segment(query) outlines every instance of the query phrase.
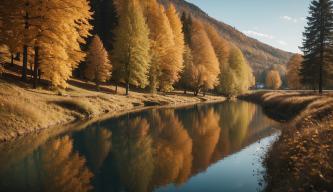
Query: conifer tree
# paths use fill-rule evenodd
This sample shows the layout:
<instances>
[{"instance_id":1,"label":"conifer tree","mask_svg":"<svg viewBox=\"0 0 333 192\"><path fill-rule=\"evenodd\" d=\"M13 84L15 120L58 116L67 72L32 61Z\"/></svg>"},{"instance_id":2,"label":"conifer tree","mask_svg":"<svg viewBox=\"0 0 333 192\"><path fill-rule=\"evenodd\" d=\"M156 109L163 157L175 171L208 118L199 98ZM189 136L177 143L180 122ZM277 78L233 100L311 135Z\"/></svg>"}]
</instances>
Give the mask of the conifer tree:
<instances>
[{"instance_id":1,"label":"conifer tree","mask_svg":"<svg viewBox=\"0 0 333 192\"><path fill-rule=\"evenodd\" d=\"M197 96L201 89L205 92L206 90L214 88L218 83L218 75L220 74L219 63L212 45L205 30L203 24L198 20L193 21L191 36L191 46L193 54L194 68L192 76L193 76L194 88L194 94Z\"/></svg>"},{"instance_id":2,"label":"conifer tree","mask_svg":"<svg viewBox=\"0 0 333 192\"><path fill-rule=\"evenodd\" d=\"M333 57L332 53L333 45L333 4L332 0L312 0L310 7L310 16L306 18L308 21L308 25L305 29L302 50L304 53L304 60L301 67L300 73L303 84L311 86L315 86L317 83L320 95L323 91L323 87L328 80L332 73L332 61Z\"/></svg>"},{"instance_id":3,"label":"conifer tree","mask_svg":"<svg viewBox=\"0 0 333 192\"><path fill-rule=\"evenodd\" d=\"M299 73L302 61L303 61L303 59L302 55L298 54L294 54L296 55L293 55L287 64L287 73L286 75L288 86L291 89L300 89L302 88L301 79Z\"/></svg>"},{"instance_id":4,"label":"conifer tree","mask_svg":"<svg viewBox=\"0 0 333 192\"><path fill-rule=\"evenodd\" d=\"M149 51L150 46L149 35L149 30L144 18L142 10L138 0L126 0L117 2L117 9L119 12L119 24L118 28L116 32L116 37L115 48L113 52L113 63L114 68L113 73L117 81L124 82L126 83L126 93L128 96L129 89L129 85L139 86L142 88L146 87L148 83L148 75L150 58Z\"/></svg>"},{"instance_id":5,"label":"conifer tree","mask_svg":"<svg viewBox=\"0 0 333 192\"><path fill-rule=\"evenodd\" d=\"M90 80L95 82L97 90L99 90L99 85L101 82L105 82L110 79L111 75L112 66L109 60L107 51L105 49L101 40L97 34L93 39L89 48L88 54L87 57L87 65L85 70L85 74L86 78Z\"/></svg>"},{"instance_id":6,"label":"conifer tree","mask_svg":"<svg viewBox=\"0 0 333 192\"><path fill-rule=\"evenodd\" d=\"M184 36L185 44L190 45L191 43L191 30L192 22L192 18L189 14L188 16L184 11L181 18L183 28L182 29Z\"/></svg>"},{"instance_id":7,"label":"conifer tree","mask_svg":"<svg viewBox=\"0 0 333 192\"><path fill-rule=\"evenodd\" d=\"M229 59L230 50L230 46L229 44L215 28L215 27L209 24L206 24L205 27L207 34L209 38L212 43L212 45L214 48L215 52L220 64L220 67L221 71L224 67L222 66L226 66Z\"/></svg>"},{"instance_id":8,"label":"conifer tree","mask_svg":"<svg viewBox=\"0 0 333 192\"><path fill-rule=\"evenodd\" d=\"M173 55L174 55L173 69L175 74L174 77L175 78L173 83L178 81L180 77L180 73L184 66L183 65L184 43L185 45L184 39L184 35L182 29L182 23L180 18L174 5L172 3L168 8L166 12L171 28L172 28L175 46L174 47L174 51Z\"/></svg>"},{"instance_id":9,"label":"conifer tree","mask_svg":"<svg viewBox=\"0 0 333 192\"><path fill-rule=\"evenodd\" d=\"M179 82L179 86L183 89L185 94L186 94L187 90L189 90L193 89L192 75L195 72L191 71L194 70L193 61L193 57L191 49L188 45L185 45L184 51L183 62L184 60L183 66L184 64L184 68L181 74L181 78Z\"/></svg>"},{"instance_id":10,"label":"conifer tree","mask_svg":"<svg viewBox=\"0 0 333 192\"><path fill-rule=\"evenodd\" d=\"M175 46L175 41L174 34L164 8L164 7L155 0L141 0L141 4L144 8L145 12L145 16L150 30L150 34L149 36L151 43L150 53L151 57L150 79L150 88L152 92L155 92L159 87L161 91L169 91L173 89L172 85L178 80L178 75L181 69L181 66L177 66L175 55L177 52L177 46Z\"/></svg>"}]
</instances>

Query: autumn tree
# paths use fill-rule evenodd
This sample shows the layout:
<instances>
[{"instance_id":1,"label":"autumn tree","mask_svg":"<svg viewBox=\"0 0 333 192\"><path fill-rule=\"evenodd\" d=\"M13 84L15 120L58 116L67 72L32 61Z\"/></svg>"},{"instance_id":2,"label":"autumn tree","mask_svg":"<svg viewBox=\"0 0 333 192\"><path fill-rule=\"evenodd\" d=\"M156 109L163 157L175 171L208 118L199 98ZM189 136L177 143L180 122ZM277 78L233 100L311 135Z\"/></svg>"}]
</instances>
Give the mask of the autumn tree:
<instances>
[{"instance_id":1,"label":"autumn tree","mask_svg":"<svg viewBox=\"0 0 333 192\"><path fill-rule=\"evenodd\" d=\"M89 21L91 18L90 6L87 0L76 0L78 1L65 0L66 7L59 7L59 2L55 0L50 1L40 1L35 5L31 15L33 18L36 17L41 19L36 20L36 24L32 23L32 25L36 31L36 37L34 42L35 58L34 77L36 81L39 65L45 79L50 80L53 86L64 88L68 86L66 81L69 79L72 74L72 70L78 66L79 62L84 61L85 54L81 50L80 44L85 43L85 38L89 35L89 31L91 28ZM53 18L60 18L58 19L51 19Z\"/></svg>"},{"instance_id":2,"label":"autumn tree","mask_svg":"<svg viewBox=\"0 0 333 192\"><path fill-rule=\"evenodd\" d=\"M252 71L251 67L250 67L240 49L234 46L232 46L230 50L230 54L228 58L227 65L224 65L221 75L221 81L218 88L219 92L229 97L235 96L246 92L249 88L255 84L255 80Z\"/></svg>"},{"instance_id":3,"label":"autumn tree","mask_svg":"<svg viewBox=\"0 0 333 192\"><path fill-rule=\"evenodd\" d=\"M0 17L2 21L1 24L2 25L1 36L2 36L0 40L9 47L9 49L12 54L17 51L22 50L23 55L22 66L22 72L21 77L23 81L27 80L28 53L28 47L31 41L30 30L30 14L32 6L32 0L26 0L24 1L20 0L14 0L10 1L0 1Z\"/></svg>"},{"instance_id":4,"label":"autumn tree","mask_svg":"<svg viewBox=\"0 0 333 192\"><path fill-rule=\"evenodd\" d=\"M126 83L126 96L129 92L129 85L139 86L143 88L147 86L148 82L148 76L150 59L149 50L150 46L149 35L149 30L144 18L141 6L137 0L127 0L123 1L118 1L117 5L119 14L119 25L116 31L116 40L113 52L113 74L116 81Z\"/></svg>"},{"instance_id":5,"label":"autumn tree","mask_svg":"<svg viewBox=\"0 0 333 192\"><path fill-rule=\"evenodd\" d=\"M192 76L193 80L192 79L195 95L197 95L202 89L205 93L208 89L211 89L218 84L218 75L220 74L219 63L217 58L213 47L210 41L202 23L198 20L194 20L193 22L191 34L191 47L193 55L193 63L194 67Z\"/></svg>"},{"instance_id":6,"label":"autumn tree","mask_svg":"<svg viewBox=\"0 0 333 192\"><path fill-rule=\"evenodd\" d=\"M183 71L182 71L180 80L178 84L184 91L185 95L187 91L188 90L192 90L193 88L192 76L193 72L192 70L195 70L193 64L193 57L191 48L187 45L185 45L184 51L183 55L184 54L183 58L184 64L183 62L184 67Z\"/></svg>"},{"instance_id":7,"label":"autumn tree","mask_svg":"<svg viewBox=\"0 0 333 192\"><path fill-rule=\"evenodd\" d=\"M86 78L90 80L95 82L96 84L97 89L99 89L99 86L100 82L105 82L110 79L111 75L112 66L109 60L107 51L105 49L101 40L97 34L93 39L89 48L87 59L87 65L85 70L85 74Z\"/></svg>"},{"instance_id":8,"label":"autumn tree","mask_svg":"<svg viewBox=\"0 0 333 192\"><path fill-rule=\"evenodd\" d=\"M215 27L209 24L206 24L205 27L207 34L213 46L217 57L219 61L220 67L221 72L227 67L229 59L230 51L230 46L227 40L224 39L221 34L217 31Z\"/></svg>"},{"instance_id":9,"label":"autumn tree","mask_svg":"<svg viewBox=\"0 0 333 192\"><path fill-rule=\"evenodd\" d=\"M192 19L191 15L190 15L185 12L183 12L181 17L182 25L183 26L182 29L184 36L185 44L190 45L191 43L191 33Z\"/></svg>"},{"instance_id":10,"label":"autumn tree","mask_svg":"<svg viewBox=\"0 0 333 192\"><path fill-rule=\"evenodd\" d=\"M293 55L287 64L287 73L286 75L288 86L291 89L301 89L302 87L300 74L299 74L301 66L303 59L302 55L298 54L294 54L296 55Z\"/></svg>"},{"instance_id":11,"label":"autumn tree","mask_svg":"<svg viewBox=\"0 0 333 192\"><path fill-rule=\"evenodd\" d=\"M325 83L329 80L332 73L332 59L333 29L333 2L330 0L312 0L310 7L310 16L306 18L308 21L308 25L305 29L302 50L304 53L304 59L301 66L300 73L301 79L303 84L311 86L318 85L319 93L322 94Z\"/></svg>"},{"instance_id":12,"label":"autumn tree","mask_svg":"<svg viewBox=\"0 0 333 192\"><path fill-rule=\"evenodd\" d=\"M276 90L280 88L282 84L282 83L279 72L275 70L271 70L267 73L266 82L266 87Z\"/></svg>"},{"instance_id":13,"label":"autumn tree","mask_svg":"<svg viewBox=\"0 0 333 192\"><path fill-rule=\"evenodd\" d=\"M141 0L141 4L145 9L145 15L150 31L149 37L151 42L150 52L151 58L151 66L149 74L150 86L151 91L154 92L158 89L162 91L171 91L176 80L178 80L180 71L183 63L177 63L177 57L179 58L179 54L177 55L177 50L179 50L175 44L175 39L179 40L179 36L175 38L174 33L178 36L176 26L177 22L178 21L174 20L170 23L166 14L164 6L163 6L155 0ZM175 27L173 32L171 24Z\"/></svg>"},{"instance_id":14,"label":"autumn tree","mask_svg":"<svg viewBox=\"0 0 333 192\"><path fill-rule=\"evenodd\" d=\"M184 48L185 44L184 39L183 29L181 20L174 5L170 4L166 11L166 14L168 18L171 28L173 32L174 43L175 45L173 55L173 74L174 72L173 78L173 82L169 82L173 84L176 82L180 79L180 73L184 66L183 67L184 58L183 60L184 52Z\"/></svg>"}]
</instances>

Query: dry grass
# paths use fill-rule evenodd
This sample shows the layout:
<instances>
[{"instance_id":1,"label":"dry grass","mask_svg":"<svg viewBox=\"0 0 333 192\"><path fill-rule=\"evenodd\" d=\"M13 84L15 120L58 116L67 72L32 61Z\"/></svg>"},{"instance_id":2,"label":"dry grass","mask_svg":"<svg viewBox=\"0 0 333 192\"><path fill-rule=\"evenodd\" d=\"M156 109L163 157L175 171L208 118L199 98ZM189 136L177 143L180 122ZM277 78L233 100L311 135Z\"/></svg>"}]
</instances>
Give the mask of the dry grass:
<instances>
[{"instance_id":1,"label":"dry grass","mask_svg":"<svg viewBox=\"0 0 333 192\"><path fill-rule=\"evenodd\" d=\"M88 101L84 99L84 100L66 99L62 99L64 100L59 100L51 102L53 103L69 110L75 111L86 116L91 116L96 113L97 109Z\"/></svg>"},{"instance_id":2,"label":"dry grass","mask_svg":"<svg viewBox=\"0 0 333 192\"><path fill-rule=\"evenodd\" d=\"M37 131L57 125L62 125L80 119L97 117L107 113L115 113L151 105L179 105L202 102L201 98L188 95L183 95L178 92L166 95L131 92L129 96L123 95L126 89L119 87L119 94L113 94L114 87L110 85L101 85L101 92L96 92L95 89L90 89L90 87L95 87L93 84L73 79L70 86L67 90L50 90L44 87L36 89L32 89L30 85L20 82L17 73L7 71L5 76L0 81L0 141L10 140L22 135ZM222 101L224 98L216 96L206 96L207 101Z\"/></svg>"},{"instance_id":3,"label":"dry grass","mask_svg":"<svg viewBox=\"0 0 333 192\"><path fill-rule=\"evenodd\" d=\"M266 110L271 116L288 122L283 128L281 136L278 141L274 143L265 161L265 165L267 169L267 175L266 179L268 183L266 191L333 191L333 98L329 96L323 96L300 93L281 93L283 92L260 93L244 96L242 98L262 104Z\"/></svg>"}]
</instances>

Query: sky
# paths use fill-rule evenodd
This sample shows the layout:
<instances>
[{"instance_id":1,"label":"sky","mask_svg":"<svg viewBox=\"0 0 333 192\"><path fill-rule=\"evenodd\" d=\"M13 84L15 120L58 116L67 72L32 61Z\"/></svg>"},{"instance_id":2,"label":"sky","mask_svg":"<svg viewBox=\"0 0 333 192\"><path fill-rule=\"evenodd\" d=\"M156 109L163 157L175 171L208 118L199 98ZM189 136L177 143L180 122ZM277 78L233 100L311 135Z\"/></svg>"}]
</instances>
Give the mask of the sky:
<instances>
[{"instance_id":1,"label":"sky","mask_svg":"<svg viewBox=\"0 0 333 192\"><path fill-rule=\"evenodd\" d=\"M300 53L299 47L302 43L302 34L306 25L306 18L308 15L308 10L311 0L186 0L198 6L212 17L230 25L249 36L259 40L272 46L287 51L295 53Z\"/></svg>"}]
</instances>

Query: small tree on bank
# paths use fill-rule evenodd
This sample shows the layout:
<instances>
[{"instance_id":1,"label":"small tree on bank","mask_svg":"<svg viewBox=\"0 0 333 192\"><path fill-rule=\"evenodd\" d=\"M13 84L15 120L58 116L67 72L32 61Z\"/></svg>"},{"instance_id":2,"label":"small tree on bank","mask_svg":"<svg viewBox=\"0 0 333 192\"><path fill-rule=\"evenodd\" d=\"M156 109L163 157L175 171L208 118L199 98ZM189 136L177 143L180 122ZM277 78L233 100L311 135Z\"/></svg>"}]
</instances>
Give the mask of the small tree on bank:
<instances>
[{"instance_id":1,"label":"small tree on bank","mask_svg":"<svg viewBox=\"0 0 333 192\"><path fill-rule=\"evenodd\" d=\"M97 90L99 90L99 85L101 82L105 82L110 79L111 75L112 66L108 57L108 54L104 47L102 42L98 35L95 35L90 45L87 57L87 65L85 71L85 77L91 81L94 81L96 85Z\"/></svg>"},{"instance_id":2,"label":"small tree on bank","mask_svg":"<svg viewBox=\"0 0 333 192\"><path fill-rule=\"evenodd\" d=\"M281 78L279 72L275 70L271 70L267 73L266 82L266 87L272 89L276 90L280 88L282 84Z\"/></svg>"},{"instance_id":3,"label":"small tree on bank","mask_svg":"<svg viewBox=\"0 0 333 192\"><path fill-rule=\"evenodd\" d=\"M302 55L298 54L296 54L292 56L287 65L287 71L286 75L288 86L291 89L302 89L301 78L299 74L299 73L303 59Z\"/></svg>"}]
</instances>

